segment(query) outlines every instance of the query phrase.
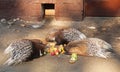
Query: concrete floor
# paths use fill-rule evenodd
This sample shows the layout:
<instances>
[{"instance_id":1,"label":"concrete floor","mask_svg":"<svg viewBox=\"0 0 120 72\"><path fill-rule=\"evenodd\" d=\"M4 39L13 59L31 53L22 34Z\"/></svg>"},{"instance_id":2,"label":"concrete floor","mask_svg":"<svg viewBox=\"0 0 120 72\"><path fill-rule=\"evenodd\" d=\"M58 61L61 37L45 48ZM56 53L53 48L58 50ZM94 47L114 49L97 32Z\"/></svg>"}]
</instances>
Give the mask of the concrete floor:
<instances>
[{"instance_id":1,"label":"concrete floor","mask_svg":"<svg viewBox=\"0 0 120 72\"><path fill-rule=\"evenodd\" d=\"M25 27L21 26L22 23L16 23L9 27L8 26L7 24L0 24L0 64L1 64L0 68L0 72L120 72L120 59L118 58L105 59L94 57L89 57L81 56L79 57L77 62L73 64L71 64L68 62L70 58L70 57L66 55L54 56L47 55L33 60L28 62L25 62L21 64L13 66L4 66L2 65L8 57L8 56L3 54L4 49L13 41L19 39L25 38L36 39L40 39L44 40L45 36L46 36L47 32L54 28L71 27L77 28L77 29L86 34L87 37L97 37L105 40L112 45L115 50L118 53L116 54L120 54L120 18L118 17L88 17L83 20L85 21L74 22L76 21L57 21L52 17L47 17L43 26L37 29L36 29L29 27L27 23L23 23L26 25Z\"/></svg>"}]
</instances>

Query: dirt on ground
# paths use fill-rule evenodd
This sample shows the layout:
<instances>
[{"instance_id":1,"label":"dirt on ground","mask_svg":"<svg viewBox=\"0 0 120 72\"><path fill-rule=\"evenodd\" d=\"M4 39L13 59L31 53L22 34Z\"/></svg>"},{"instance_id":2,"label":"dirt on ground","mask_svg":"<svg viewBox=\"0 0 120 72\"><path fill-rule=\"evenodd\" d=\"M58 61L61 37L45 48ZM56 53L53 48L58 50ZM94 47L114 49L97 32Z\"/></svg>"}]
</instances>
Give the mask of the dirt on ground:
<instances>
[{"instance_id":1,"label":"dirt on ground","mask_svg":"<svg viewBox=\"0 0 120 72\"><path fill-rule=\"evenodd\" d=\"M120 55L120 17L87 17L82 21L57 21L53 18L55 17L46 17L46 19L41 22L36 22L38 23L33 22L29 22L17 21L13 23L9 23L4 20L0 23L0 72L120 72L120 58L118 57L108 59L104 59L96 57L93 57L79 56L78 60L76 63L72 64L69 63L70 56L67 55L51 56L49 54L45 56L38 58L34 59L34 60L13 66L4 66L3 63L7 60L8 56L9 55L4 55L3 52L8 45L12 42L16 40L25 38L28 39L39 39L44 40L48 31L49 31L55 28L73 27L79 30L84 33L87 37L96 37L104 40L111 44L118 55Z\"/></svg>"}]
</instances>

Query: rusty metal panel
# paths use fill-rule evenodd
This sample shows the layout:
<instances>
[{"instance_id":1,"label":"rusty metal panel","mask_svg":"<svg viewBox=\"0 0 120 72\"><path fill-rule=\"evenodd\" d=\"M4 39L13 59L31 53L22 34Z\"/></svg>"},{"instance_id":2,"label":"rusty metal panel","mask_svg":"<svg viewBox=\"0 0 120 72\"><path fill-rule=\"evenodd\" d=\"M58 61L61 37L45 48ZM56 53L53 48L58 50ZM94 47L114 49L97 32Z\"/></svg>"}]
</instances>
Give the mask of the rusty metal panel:
<instances>
[{"instance_id":1,"label":"rusty metal panel","mask_svg":"<svg viewBox=\"0 0 120 72\"><path fill-rule=\"evenodd\" d=\"M102 17L107 16L120 16L120 0L85 0L85 15L88 16L104 16Z\"/></svg>"}]
</instances>

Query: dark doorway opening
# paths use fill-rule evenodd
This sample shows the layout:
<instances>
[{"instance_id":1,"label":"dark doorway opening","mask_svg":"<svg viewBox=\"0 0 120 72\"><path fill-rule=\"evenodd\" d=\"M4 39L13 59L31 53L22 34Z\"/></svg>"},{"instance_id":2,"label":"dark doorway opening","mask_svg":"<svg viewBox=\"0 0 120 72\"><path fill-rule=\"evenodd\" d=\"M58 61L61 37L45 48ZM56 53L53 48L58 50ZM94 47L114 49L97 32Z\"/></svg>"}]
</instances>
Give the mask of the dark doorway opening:
<instances>
[{"instance_id":1,"label":"dark doorway opening","mask_svg":"<svg viewBox=\"0 0 120 72\"><path fill-rule=\"evenodd\" d=\"M44 8L47 9L54 9L54 4L43 4Z\"/></svg>"},{"instance_id":2,"label":"dark doorway opening","mask_svg":"<svg viewBox=\"0 0 120 72\"><path fill-rule=\"evenodd\" d=\"M48 16L54 16L55 14L55 4L50 4L52 3L48 4L50 3L44 3L46 4L42 4L43 17Z\"/></svg>"}]
</instances>

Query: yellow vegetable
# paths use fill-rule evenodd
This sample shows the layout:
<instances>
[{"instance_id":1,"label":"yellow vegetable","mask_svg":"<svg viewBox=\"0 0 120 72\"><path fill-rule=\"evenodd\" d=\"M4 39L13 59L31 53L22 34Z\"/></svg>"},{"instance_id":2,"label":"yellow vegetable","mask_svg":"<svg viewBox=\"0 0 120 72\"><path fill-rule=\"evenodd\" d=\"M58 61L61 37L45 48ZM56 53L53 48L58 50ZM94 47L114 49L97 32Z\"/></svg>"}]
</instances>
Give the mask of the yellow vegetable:
<instances>
[{"instance_id":1,"label":"yellow vegetable","mask_svg":"<svg viewBox=\"0 0 120 72\"><path fill-rule=\"evenodd\" d=\"M63 45L60 45L59 48L59 52L62 54L65 52L64 49Z\"/></svg>"}]
</instances>

